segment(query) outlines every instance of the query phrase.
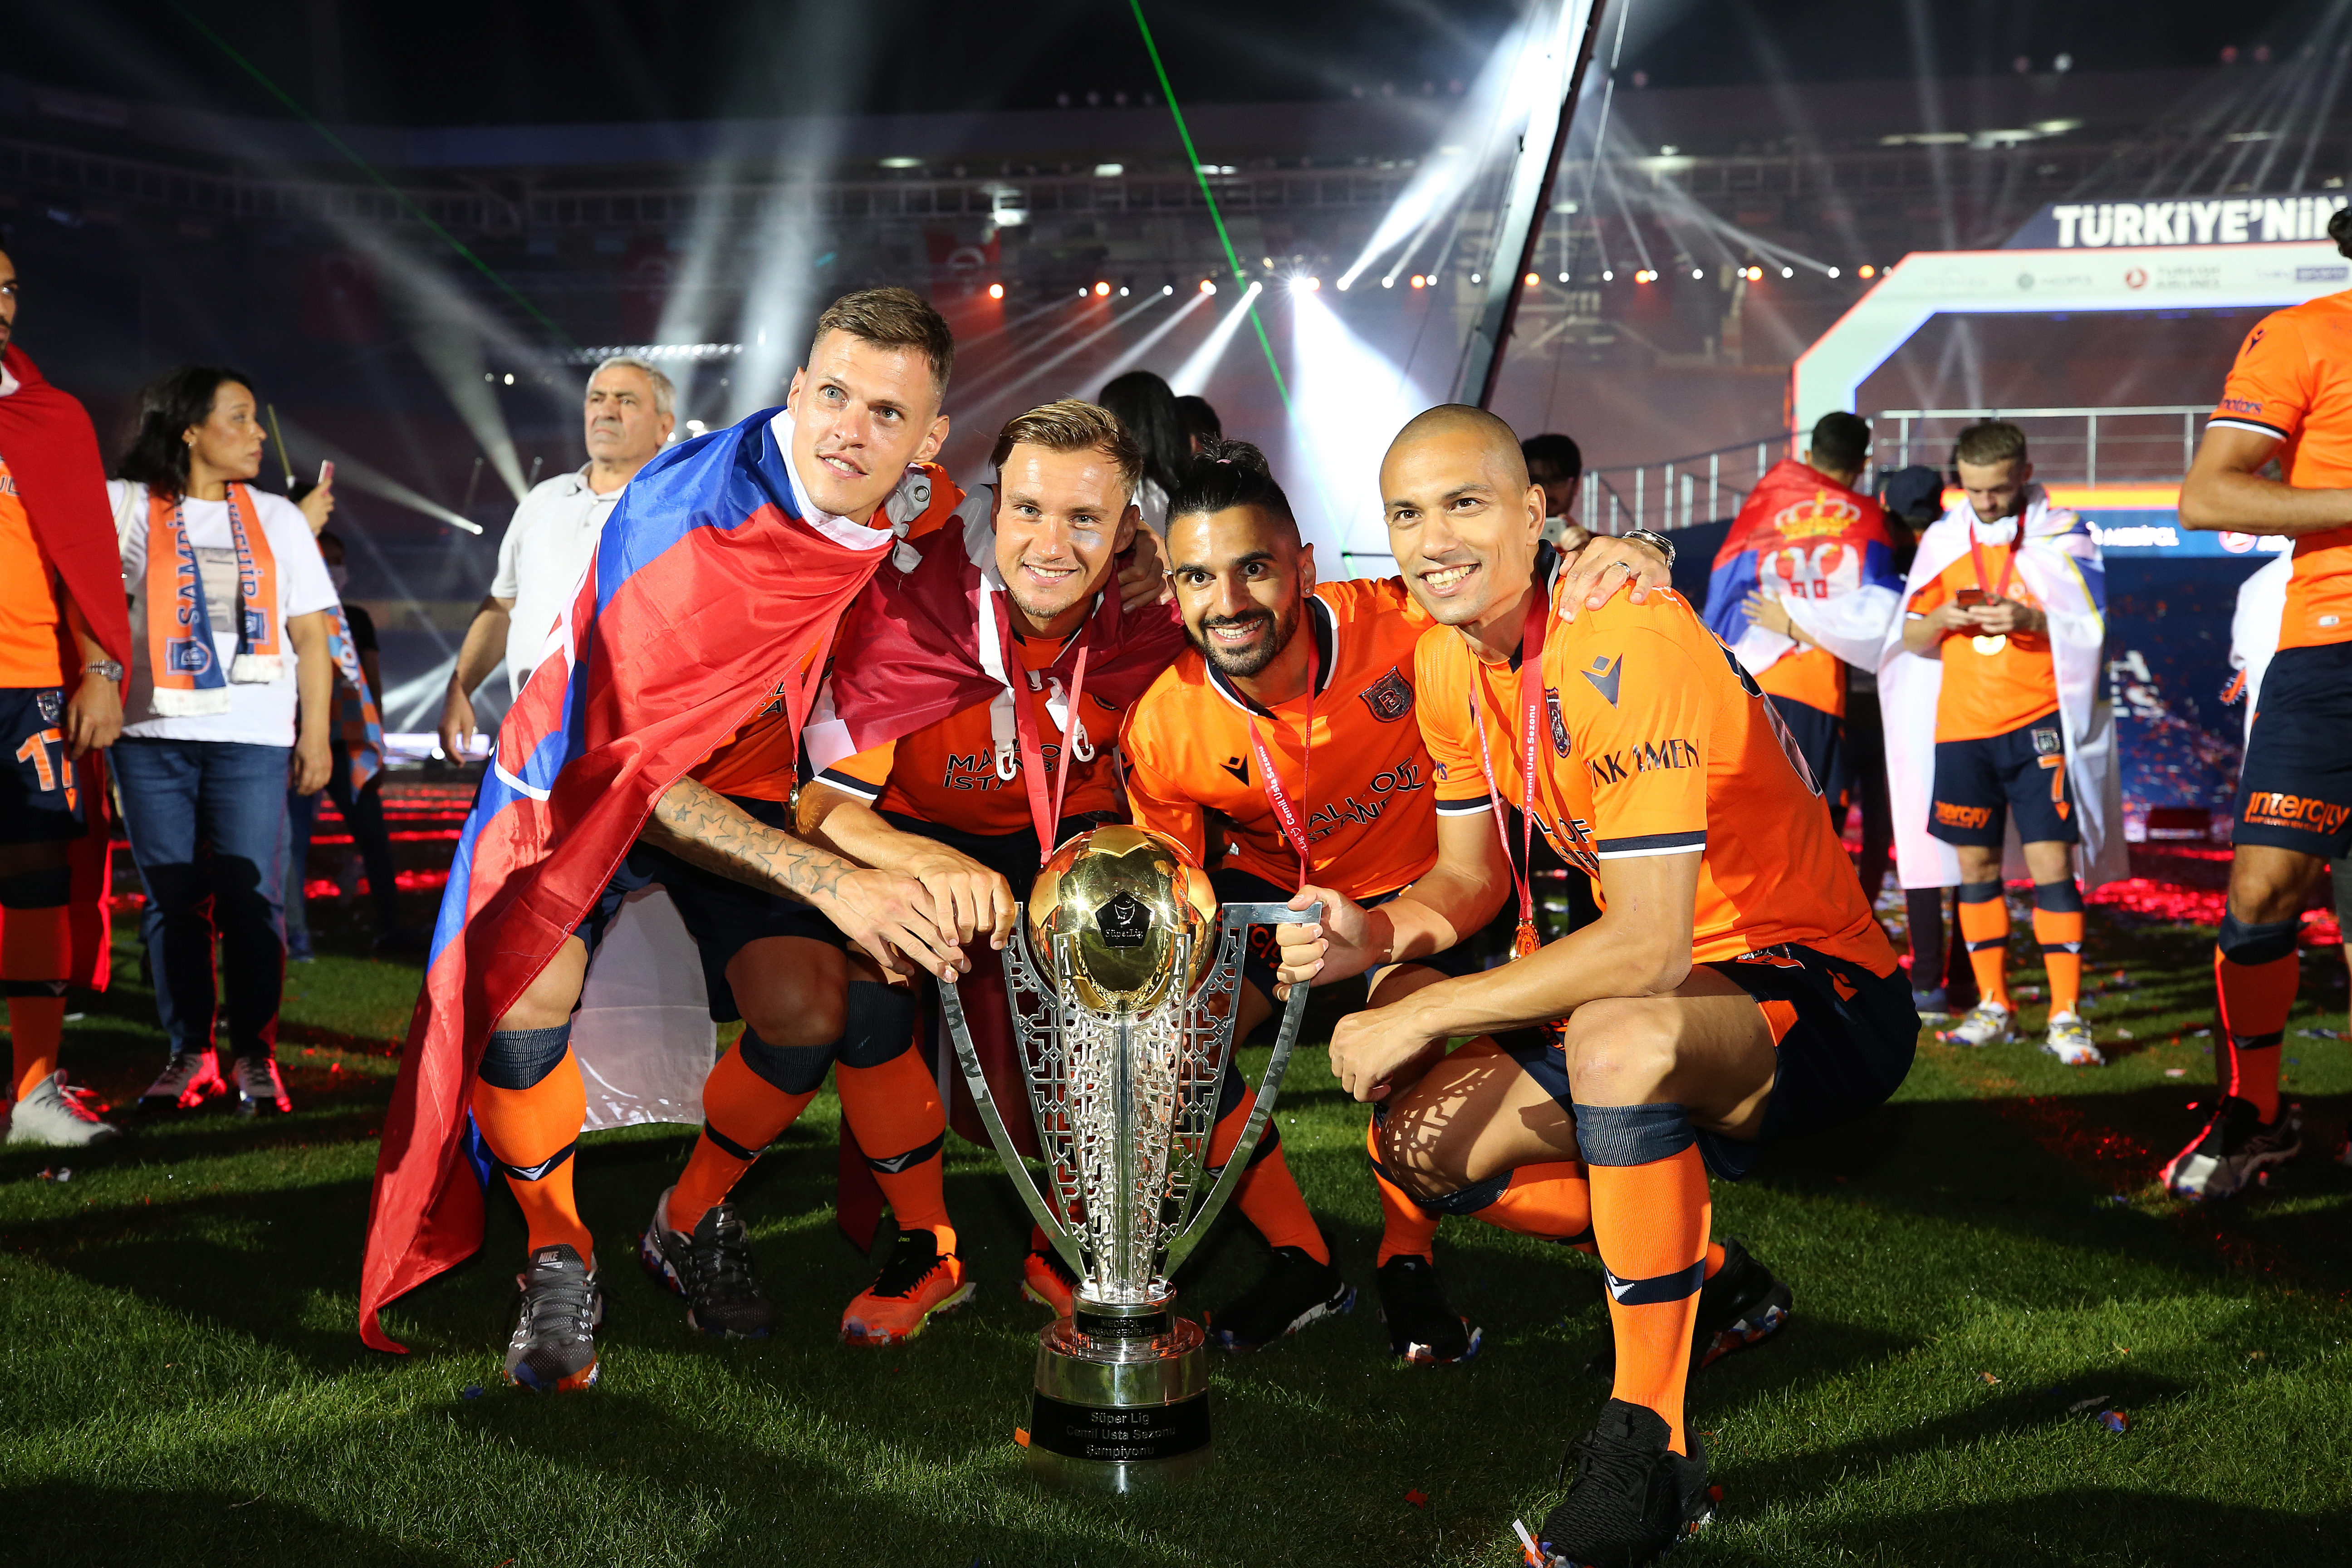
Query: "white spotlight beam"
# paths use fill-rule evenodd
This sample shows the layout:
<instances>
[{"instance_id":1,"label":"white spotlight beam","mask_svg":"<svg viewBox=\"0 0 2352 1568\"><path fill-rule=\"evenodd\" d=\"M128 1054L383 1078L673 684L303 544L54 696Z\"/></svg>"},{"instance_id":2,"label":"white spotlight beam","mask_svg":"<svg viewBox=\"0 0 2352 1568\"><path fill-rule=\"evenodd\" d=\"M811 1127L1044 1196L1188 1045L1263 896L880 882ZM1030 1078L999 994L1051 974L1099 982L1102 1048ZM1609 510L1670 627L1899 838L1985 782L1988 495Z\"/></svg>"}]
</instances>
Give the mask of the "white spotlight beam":
<instances>
[{"instance_id":1,"label":"white spotlight beam","mask_svg":"<svg viewBox=\"0 0 2352 1568\"><path fill-rule=\"evenodd\" d=\"M336 463L336 480L348 483L353 488L431 517L472 534L480 535L483 528L451 510L433 500L320 437L288 421L294 437Z\"/></svg>"},{"instance_id":2,"label":"white spotlight beam","mask_svg":"<svg viewBox=\"0 0 2352 1568\"><path fill-rule=\"evenodd\" d=\"M437 315L419 323L415 335L415 349L518 503L528 491L517 449L491 383L487 378L480 340L459 321Z\"/></svg>"},{"instance_id":3,"label":"white spotlight beam","mask_svg":"<svg viewBox=\"0 0 2352 1568\"><path fill-rule=\"evenodd\" d=\"M1162 302L1162 296L1152 295L1118 315L1111 321L1050 358L1024 372L979 400L966 405L967 417L979 410L1000 403L1015 392L1080 354L1145 310Z\"/></svg>"},{"instance_id":4,"label":"white spotlight beam","mask_svg":"<svg viewBox=\"0 0 2352 1568\"><path fill-rule=\"evenodd\" d=\"M1184 363L1168 379L1172 391L1180 396L1204 392L1210 377L1265 288L1261 282L1253 282Z\"/></svg>"},{"instance_id":5,"label":"white spotlight beam","mask_svg":"<svg viewBox=\"0 0 2352 1568\"><path fill-rule=\"evenodd\" d=\"M1171 331L1211 297L1196 291L1167 320L1155 327L1099 374L1105 384L1134 367Z\"/></svg>"}]
</instances>

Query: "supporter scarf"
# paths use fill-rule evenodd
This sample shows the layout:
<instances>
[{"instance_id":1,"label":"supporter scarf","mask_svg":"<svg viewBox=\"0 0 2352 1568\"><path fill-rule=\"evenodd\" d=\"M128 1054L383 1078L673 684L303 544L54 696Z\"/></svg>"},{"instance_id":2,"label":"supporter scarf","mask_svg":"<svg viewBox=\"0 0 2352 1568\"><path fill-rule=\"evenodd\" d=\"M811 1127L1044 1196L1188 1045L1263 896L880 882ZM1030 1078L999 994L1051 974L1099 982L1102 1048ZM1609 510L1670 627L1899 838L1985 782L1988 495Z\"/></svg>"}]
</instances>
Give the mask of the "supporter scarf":
<instances>
[{"instance_id":1,"label":"supporter scarf","mask_svg":"<svg viewBox=\"0 0 2352 1568\"><path fill-rule=\"evenodd\" d=\"M1874 668L1900 603L1901 580L1895 571L1890 540L1880 503L1835 482L1802 462L1783 458L1769 470L1745 500L1716 557L1707 592L1705 622L1751 673L1759 673L1805 645L1748 621L1741 607L1759 588L1777 594L1792 622L1839 659L1864 668Z\"/></svg>"},{"instance_id":2,"label":"supporter scarf","mask_svg":"<svg viewBox=\"0 0 2352 1568\"><path fill-rule=\"evenodd\" d=\"M131 658L132 641L122 589L121 555L106 490L103 465L90 420L79 401L49 384L22 349L11 344L0 357L0 450L17 486L31 529L90 632L110 658L127 664ZM68 983L104 991L110 980L110 797L104 752L91 751L74 767L85 820L83 832L68 845ZM75 648L68 668L82 662Z\"/></svg>"},{"instance_id":3,"label":"supporter scarf","mask_svg":"<svg viewBox=\"0 0 2352 1568\"><path fill-rule=\"evenodd\" d=\"M275 563L250 491L241 482L229 483L226 501L238 572L237 644L228 672L223 674L215 650L213 609L206 602L197 556L187 537L183 500L150 492L146 585L147 638L155 712L163 717L191 717L228 711L227 683L269 683L281 678L283 668Z\"/></svg>"},{"instance_id":4,"label":"supporter scarf","mask_svg":"<svg viewBox=\"0 0 2352 1568\"><path fill-rule=\"evenodd\" d=\"M602 531L594 555L541 660L501 725L490 764L459 837L382 1140L362 1267L360 1331L371 1347L402 1352L377 1320L383 1305L468 1257L481 1242L485 1186L464 1154L470 1085L488 1033L581 922L665 792L763 707L791 673L828 644L843 610L881 564L894 532L821 512L804 499L790 469L791 420L773 409L663 450L634 479ZM958 494L936 469L908 469L900 494L922 486L951 508ZM788 691L786 713L796 728L805 720L810 691Z\"/></svg>"},{"instance_id":5,"label":"supporter scarf","mask_svg":"<svg viewBox=\"0 0 2352 1568\"><path fill-rule=\"evenodd\" d=\"M342 605L339 603L330 611L330 652L340 676L335 695L336 735L346 750L350 789L355 796L384 766L384 746L379 709L366 680Z\"/></svg>"}]
</instances>

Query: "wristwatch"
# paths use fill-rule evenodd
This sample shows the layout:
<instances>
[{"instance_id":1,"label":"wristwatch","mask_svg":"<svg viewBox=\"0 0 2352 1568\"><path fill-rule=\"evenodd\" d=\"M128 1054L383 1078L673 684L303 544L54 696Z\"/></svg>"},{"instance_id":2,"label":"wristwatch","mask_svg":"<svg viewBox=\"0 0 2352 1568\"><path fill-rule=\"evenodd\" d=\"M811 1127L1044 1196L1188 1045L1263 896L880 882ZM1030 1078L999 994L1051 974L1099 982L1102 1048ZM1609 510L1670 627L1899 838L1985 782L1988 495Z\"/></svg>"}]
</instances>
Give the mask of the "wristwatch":
<instances>
[{"instance_id":1,"label":"wristwatch","mask_svg":"<svg viewBox=\"0 0 2352 1568\"><path fill-rule=\"evenodd\" d=\"M1675 544L1664 534L1643 528L1635 528L1618 537L1643 542L1663 554L1670 569L1675 564Z\"/></svg>"},{"instance_id":2,"label":"wristwatch","mask_svg":"<svg viewBox=\"0 0 2352 1568\"><path fill-rule=\"evenodd\" d=\"M87 672L96 673L110 680L121 681L124 675L124 666L120 662L110 658L87 664L84 668Z\"/></svg>"}]
</instances>

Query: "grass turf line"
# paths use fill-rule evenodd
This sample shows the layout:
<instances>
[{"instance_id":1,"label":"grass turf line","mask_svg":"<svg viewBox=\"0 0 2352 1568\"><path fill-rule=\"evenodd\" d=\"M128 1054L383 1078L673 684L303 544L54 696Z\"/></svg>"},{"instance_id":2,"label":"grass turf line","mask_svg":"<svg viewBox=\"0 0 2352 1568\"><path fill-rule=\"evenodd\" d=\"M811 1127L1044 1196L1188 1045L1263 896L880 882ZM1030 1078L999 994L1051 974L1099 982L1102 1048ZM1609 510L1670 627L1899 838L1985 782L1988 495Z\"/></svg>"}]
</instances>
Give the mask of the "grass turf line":
<instances>
[{"instance_id":1,"label":"grass turf line","mask_svg":"<svg viewBox=\"0 0 2352 1568\"><path fill-rule=\"evenodd\" d=\"M297 1116L251 1126L215 1113L151 1125L110 1151L0 1154L0 1560L68 1563L856 1564L1511 1563L1510 1518L1541 1519L1562 1444L1586 1426L1606 1391L1580 1370L1606 1331L1595 1267L1580 1256L1455 1219L1438 1240L1450 1292L1488 1335L1472 1364L1410 1373L1389 1363L1369 1284L1378 1212L1361 1166L1361 1120L1313 1050L1302 1051L1278 1111L1287 1154L1365 1303L1270 1352L1216 1363L1217 1470L1196 1489L1120 1504L1043 1495L1027 1485L1017 1447L1039 1311L1017 1294L1025 1224L987 1154L951 1142L948 1190L981 1290L972 1306L898 1351L853 1353L833 1340L840 1309L869 1274L829 1217L837 1107L828 1089L740 1194L781 1330L759 1346L706 1342L631 1260L632 1240L691 1144L686 1129L638 1129L589 1139L579 1176L611 1293L603 1389L546 1401L505 1390L496 1376L522 1234L509 1203L495 1199L485 1251L390 1314L411 1358L366 1352L353 1332L357 1254L379 1122L416 970L367 960L329 913L319 963L290 972L284 1057ZM2092 1023L2115 1066L2069 1070L2024 1042L1978 1053L1931 1044L1895 1101L1853 1128L1773 1152L1749 1183L1716 1188L1717 1221L1792 1282L1798 1317L1780 1341L1699 1375L1691 1414L1711 1442L1723 1504L1676 1563L2305 1563L2346 1561L2352 1498L2350 1172L2326 1159L2352 1106L2352 1046L2300 1033L2344 1026L2340 968L2315 954L2287 1040L2289 1091L2306 1104L2307 1152L2267 1194L2200 1210L2156 1194L2144 1151L2177 1148L2210 1088L2210 936L2094 916ZM161 1039L128 942L121 984L69 1028L66 1058L79 1078L127 1104L160 1063ZM1263 1247L1227 1220L1182 1284L1191 1305L1219 1300L1254 1278ZM2132 1414L2120 1437L2068 1407L2092 1398Z\"/></svg>"}]
</instances>

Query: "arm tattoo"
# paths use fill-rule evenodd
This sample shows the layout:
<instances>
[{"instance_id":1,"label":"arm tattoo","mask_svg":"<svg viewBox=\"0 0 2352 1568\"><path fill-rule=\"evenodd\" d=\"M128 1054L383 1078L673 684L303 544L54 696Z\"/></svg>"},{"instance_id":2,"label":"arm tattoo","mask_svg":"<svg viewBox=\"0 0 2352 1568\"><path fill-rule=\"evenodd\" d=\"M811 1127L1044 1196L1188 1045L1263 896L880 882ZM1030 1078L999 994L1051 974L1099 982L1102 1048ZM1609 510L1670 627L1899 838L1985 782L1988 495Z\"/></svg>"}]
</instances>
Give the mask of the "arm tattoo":
<instances>
[{"instance_id":1,"label":"arm tattoo","mask_svg":"<svg viewBox=\"0 0 2352 1568\"><path fill-rule=\"evenodd\" d=\"M863 868L755 819L729 799L694 779L681 779L659 798L643 836L693 865L737 881L813 904L835 892L845 877Z\"/></svg>"}]
</instances>

